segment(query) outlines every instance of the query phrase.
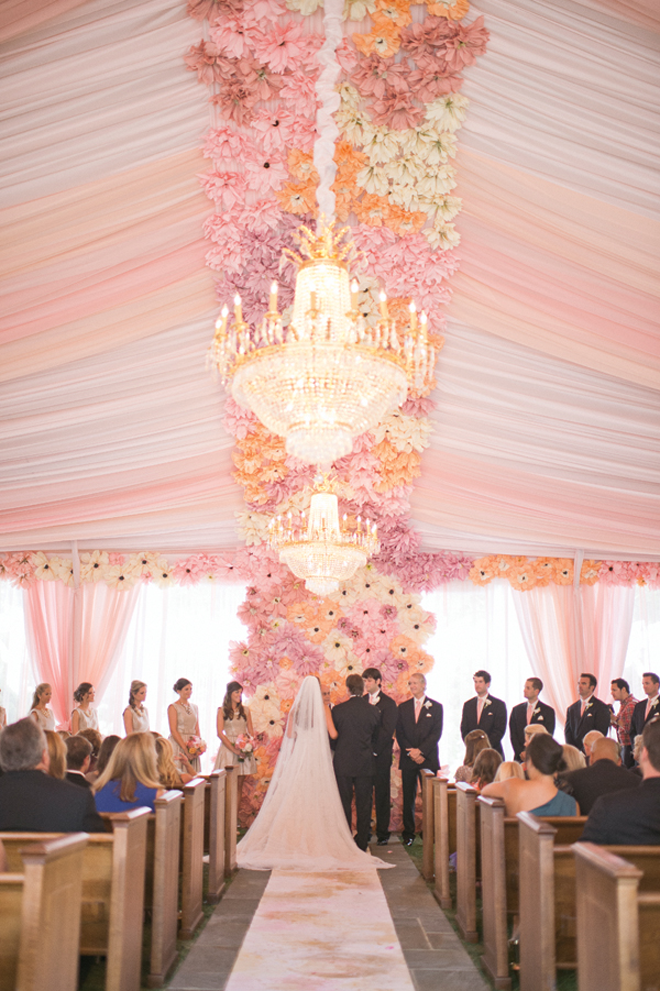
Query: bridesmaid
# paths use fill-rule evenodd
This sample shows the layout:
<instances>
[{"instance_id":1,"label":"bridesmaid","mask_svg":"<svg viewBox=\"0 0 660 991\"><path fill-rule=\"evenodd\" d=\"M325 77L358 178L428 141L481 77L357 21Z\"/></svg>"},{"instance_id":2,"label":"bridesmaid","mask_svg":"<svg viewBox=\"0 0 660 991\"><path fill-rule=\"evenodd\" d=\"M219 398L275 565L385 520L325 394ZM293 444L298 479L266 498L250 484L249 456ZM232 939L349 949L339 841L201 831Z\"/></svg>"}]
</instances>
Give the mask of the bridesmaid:
<instances>
[{"instance_id":1,"label":"bridesmaid","mask_svg":"<svg viewBox=\"0 0 660 991\"><path fill-rule=\"evenodd\" d=\"M172 688L179 697L177 701L169 705L167 710L170 733L169 739L174 751L174 758L178 761L183 758L190 763L195 774L199 773L201 766L200 758L191 756L187 749L187 742L192 737L200 737L198 709L194 704L190 703L190 697L192 693L192 684L187 678L179 678Z\"/></svg>"},{"instance_id":2,"label":"bridesmaid","mask_svg":"<svg viewBox=\"0 0 660 991\"><path fill-rule=\"evenodd\" d=\"M245 777L256 772L255 758L252 754L244 756L235 744L239 736L253 737L253 726L250 710L242 704L242 685L236 681L228 683L222 706L217 709L217 734L222 744L218 753L215 764L216 769L231 766L238 766L238 808L240 808Z\"/></svg>"},{"instance_id":3,"label":"bridesmaid","mask_svg":"<svg viewBox=\"0 0 660 991\"><path fill-rule=\"evenodd\" d=\"M128 707L123 711L123 719L126 735L135 732L148 732L150 728L149 725L149 718L147 710L144 706L147 692L147 684L139 680L133 680L130 687Z\"/></svg>"},{"instance_id":4,"label":"bridesmaid","mask_svg":"<svg viewBox=\"0 0 660 991\"><path fill-rule=\"evenodd\" d=\"M90 683L82 682L73 694L74 701L78 703L78 707L73 710L71 714L71 729L72 735L76 735L80 730L89 729L94 729L99 732L98 714L96 710L91 708L91 704L94 700L95 696L93 685Z\"/></svg>"},{"instance_id":5,"label":"bridesmaid","mask_svg":"<svg viewBox=\"0 0 660 991\"><path fill-rule=\"evenodd\" d=\"M38 725L45 731L55 731L56 727L54 713L48 707L48 703L52 696L52 690L50 685L46 683L42 683L36 687L33 697L30 715Z\"/></svg>"}]
</instances>

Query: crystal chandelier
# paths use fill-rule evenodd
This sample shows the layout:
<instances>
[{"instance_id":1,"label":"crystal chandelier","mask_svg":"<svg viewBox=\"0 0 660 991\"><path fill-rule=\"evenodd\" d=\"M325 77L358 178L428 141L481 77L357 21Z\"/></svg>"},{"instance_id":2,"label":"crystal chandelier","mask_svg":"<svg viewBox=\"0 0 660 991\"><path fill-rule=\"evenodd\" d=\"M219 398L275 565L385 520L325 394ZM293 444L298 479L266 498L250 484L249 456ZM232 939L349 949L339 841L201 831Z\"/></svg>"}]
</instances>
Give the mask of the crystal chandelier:
<instances>
[{"instance_id":1,"label":"crystal chandelier","mask_svg":"<svg viewBox=\"0 0 660 991\"><path fill-rule=\"evenodd\" d=\"M308 520L303 510L299 519L295 521L291 515L274 517L269 528L269 546L279 552L279 559L289 567L297 577L305 580L306 589L321 597L338 590L340 583L351 578L359 567L364 566L368 558L379 550L376 525L357 517L355 527L349 527L345 514L340 525L337 495L330 490L329 484L325 478L311 497Z\"/></svg>"},{"instance_id":2,"label":"crystal chandelier","mask_svg":"<svg viewBox=\"0 0 660 991\"><path fill-rule=\"evenodd\" d=\"M286 438L287 452L308 463L326 466L351 451L354 438L375 426L404 401L409 390L423 393L433 375L436 351L428 339L425 313L418 321L415 305L411 303L407 325L400 326L389 316L386 297L381 292L379 319L371 325L358 308L358 285L351 282L347 261L353 245L341 242L347 229L335 233L334 225L320 225L316 234L303 226L298 236L302 253L287 252L299 266L291 320L286 328L277 309L277 283L271 286L269 309L258 328L252 328L243 320L240 296L234 298L234 321L228 326L229 308L223 307L209 355L211 363L219 369L223 383L231 382L232 395L239 404L252 410L269 431Z\"/></svg>"}]
</instances>

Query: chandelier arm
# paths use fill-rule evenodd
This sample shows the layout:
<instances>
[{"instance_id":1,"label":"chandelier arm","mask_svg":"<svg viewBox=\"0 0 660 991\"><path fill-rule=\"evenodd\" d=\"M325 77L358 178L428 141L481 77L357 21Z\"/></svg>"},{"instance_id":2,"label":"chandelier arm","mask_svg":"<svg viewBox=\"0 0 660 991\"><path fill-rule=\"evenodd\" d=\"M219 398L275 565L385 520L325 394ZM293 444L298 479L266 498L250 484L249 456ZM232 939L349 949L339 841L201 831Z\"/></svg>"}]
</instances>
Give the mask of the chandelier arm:
<instances>
[{"instance_id":1,"label":"chandelier arm","mask_svg":"<svg viewBox=\"0 0 660 991\"><path fill-rule=\"evenodd\" d=\"M334 160L335 144L339 131L332 115L340 108L340 97L335 87L341 68L336 57L336 50L343 37L341 25L344 5L344 0L325 0L324 9L323 28L325 40L318 54L318 60L322 68L316 83L316 94L321 105L318 109L316 121L318 135L314 144L313 156L314 164L319 174L319 184L316 195L320 214L318 223L320 231L321 217L329 225L334 221L335 207L335 196L331 188L335 178L337 166Z\"/></svg>"}]
</instances>

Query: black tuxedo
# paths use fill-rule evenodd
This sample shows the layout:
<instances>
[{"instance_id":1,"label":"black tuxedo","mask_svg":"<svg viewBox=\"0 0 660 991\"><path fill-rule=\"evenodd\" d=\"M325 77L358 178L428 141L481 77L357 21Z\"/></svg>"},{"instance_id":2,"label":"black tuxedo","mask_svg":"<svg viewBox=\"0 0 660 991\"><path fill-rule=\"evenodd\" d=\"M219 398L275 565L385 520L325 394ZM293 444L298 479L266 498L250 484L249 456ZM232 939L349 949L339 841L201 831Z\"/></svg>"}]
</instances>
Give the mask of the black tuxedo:
<instances>
[{"instance_id":1,"label":"black tuxedo","mask_svg":"<svg viewBox=\"0 0 660 991\"><path fill-rule=\"evenodd\" d=\"M588 707L582 716L581 711L582 700L580 699L567 708L565 726L564 730L566 743L584 751L583 740L585 735L593 730L599 730L605 737L609 734L611 711L607 705L592 695Z\"/></svg>"},{"instance_id":2,"label":"black tuxedo","mask_svg":"<svg viewBox=\"0 0 660 991\"><path fill-rule=\"evenodd\" d=\"M461 734L464 741L468 733L476 729L481 729L488 735L490 746L504 756L502 748L501 741L505 734L507 726L507 711L505 702L488 694L486 698L490 704L484 705L480 721L477 721L477 706L478 700L477 695L464 703L460 728Z\"/></svg>"},{"instance_id":3,"label":"black tuxedo","mask_svg":"<svg viewBox=\"0 0 660 991\"><path fill-rule=\"evenodd\" d=\"M560 774L558 778L567 784L569 793L573 795L579 806L581 815L588 815L596 800L602 795L624 790L639 788L641 782L639 777L630 773L627 769L607 759L599 759L588 767Z\"/></svg>"},{"instance_id":4,"label":"black tuxedo","mask_svg":"<svg viewBox=\"0 0 660 991\"><path fill-rule=\"evenodd\" d=\"M67 771L65 776L65 780L79 787L85 787L91 790L92 789L92 785L83 774Z\"/></svg>"},{"instance_id":5,"label":"black tuxedo","mask_svg":"<svg viewBox=\"0 0 660 991\"><path fill-rule=\"evenodd\" d=\"M516 761L522 762L522 752L525 746L524 733L527 723L527 701L512 708L509 721L509 731L511 743L514 751L514 757ZM550 735L553 735L555 727L555 710L549 705L537 700L530 724L539 724L545 727Z\"/></svg>"},{"instance_id":6,"label":"black tuxedo","mask_svg":"<svg viewBox=\"0 0 660 991\"><path fill-rule=\"evenodd\" d=\"M0 778L0 831L69 832L106 832L103 821L97 813L93 796L89 789L77 787L68 782L56 779L39 770L7 772Z\"/></svg>"},{"instance_id":7,"label":"black tuxedo","mask_svg":"<svg viewBox=\"0 0 660 991\"><path fill-rule=\"evenodd\" d=\"M376 822L376 832L378 840L387 840L390 834L389 825L391 810L391 778L393 739L398 716L397 706L393 699L380 691L375 707L381 712L381 722L378 732L375 749L375 764L374 783Z\"/></svg>"},{"instance_id":8,"label":"black tuxedo","mask_svg":"<svg viewBox=\"0 0 660 991\"><path fill-rule=\"evenodd\" d=\"M646 715L646 707L648 702L648 698L637 703L633 711L630 728L630 734L631 747L634 748L635 741L635 737L642 734L644 728L647 722L651 720L655 716L660 714L660 701L656 702L656 705L652 707L647 720Z\"/></svg>"},{"instance_id":9,"label":"black tuxedo","mask_svg":"<svg viewBox=\"0 0 660 991\"><path fill-rule=\"evenodd\" d=\"M352 827L352 799L355 792L357 826L356 843L361 850L367 849L371 831L371 813L376 742L381 721L381 713L377 706L371 706L366 698L353 696L345 702L335 706L332 710L332 718L338 733L334 761L334 769L340 796L349 827Z\"/></svg>"},{"instance_id":10,"label":"black tuxedo","mask_svg":"<svg viewBox=\"0 0 660 991\"><path fill-rule=\"evenodd\" d=\"M396 736L400 749L400 766L402 777L403 805L403 839L413 839L415 834L415 802L420 769L428 769L436 773L439 769L438 742L442 734L443 720L443 705L425 696L417 723L415 720L415 706L412 698L399 705L396 729ZM419 749L424 757L424 763L418 764L412 760L407 751L414 748Z\"/></svg>"},{"instance_id":11,"label":"black tuxedo","mask_svg":"<svg viewBox=\"0 0 660 991\"><path fill-rule=\"evenodd\" d=\"M603 845L660 845L660 777L644 779L638 788L601 796L594 804L580 840Z\"/></svg>"}]
</instances>

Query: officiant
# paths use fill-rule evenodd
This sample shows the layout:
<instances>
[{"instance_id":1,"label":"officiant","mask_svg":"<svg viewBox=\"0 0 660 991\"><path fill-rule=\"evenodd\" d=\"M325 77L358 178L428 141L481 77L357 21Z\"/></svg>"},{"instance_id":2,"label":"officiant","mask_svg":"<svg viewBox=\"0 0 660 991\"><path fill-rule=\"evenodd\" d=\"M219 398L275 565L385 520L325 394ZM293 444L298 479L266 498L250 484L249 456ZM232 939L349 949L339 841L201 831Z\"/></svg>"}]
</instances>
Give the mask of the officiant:
<instances>
[{"instance_id":1,"label":"officiant","mask_svg":"<svg viewBox=\"0 0 660 991\"><path fill-rule=\"evenodd\" d=\"M371 812L375 766L375 750L381 719L381 711L364 697L364 680L360 675L352 674L346 680L346 687L351 697L346 701L335 706L332 710L332 718L338 734L334 760L334 769L343 809L350 829L352 825L352 801L355 794L357 828L355 842L361 850L366 852L371 832Z\"/></svg>"}]
</instances>

